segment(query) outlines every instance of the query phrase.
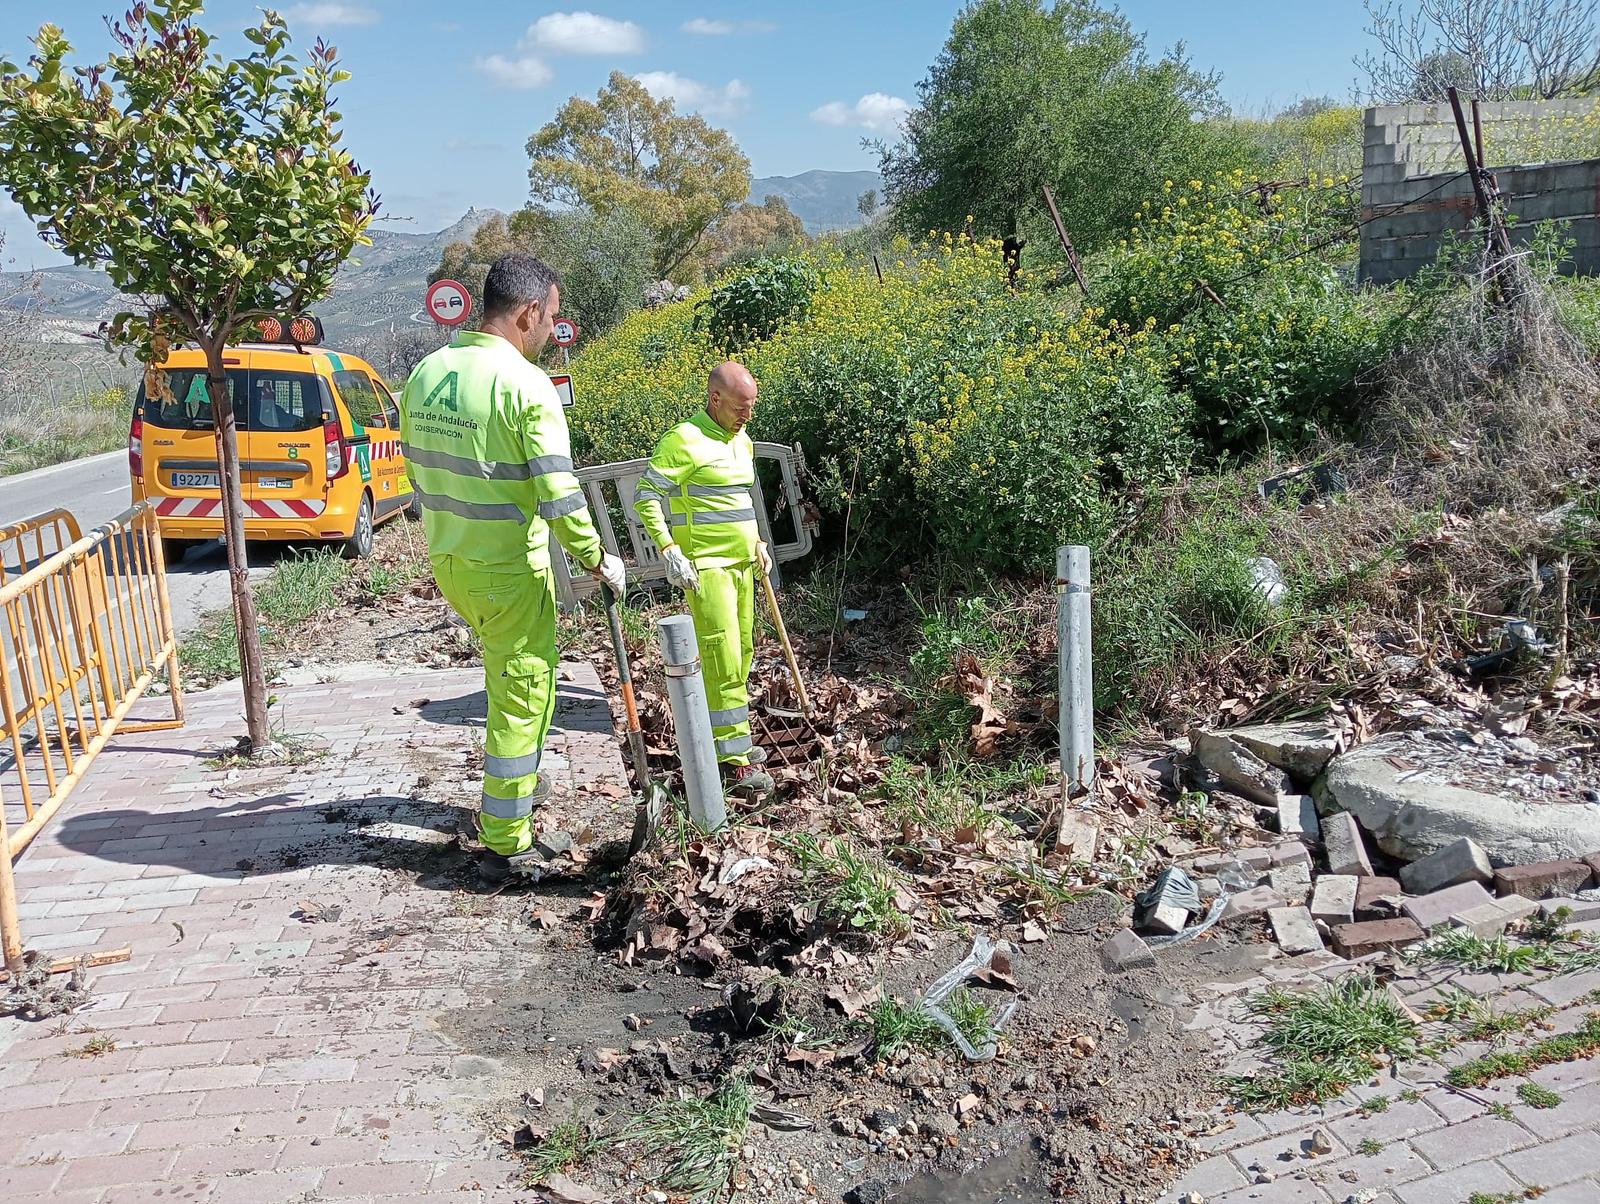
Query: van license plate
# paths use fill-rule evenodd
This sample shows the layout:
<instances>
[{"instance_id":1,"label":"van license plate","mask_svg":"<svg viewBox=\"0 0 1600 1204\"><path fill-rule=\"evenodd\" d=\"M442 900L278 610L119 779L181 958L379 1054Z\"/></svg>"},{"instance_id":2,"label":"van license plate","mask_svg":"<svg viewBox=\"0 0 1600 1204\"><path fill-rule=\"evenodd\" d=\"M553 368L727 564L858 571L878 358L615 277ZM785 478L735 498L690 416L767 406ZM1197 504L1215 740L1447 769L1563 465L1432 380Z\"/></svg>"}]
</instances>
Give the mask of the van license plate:
<instances>
[{"instance_id":1,"label":"van license plate","mask_svg":"<svg viewBox=\"0 0 1600 1204\"><path fill-rule=\"evenodd\" d=\"M220 489L220 474L216 472L197 472L175 471L172 475L172 484L175 489Z\"/></svg>"}]
</instances>

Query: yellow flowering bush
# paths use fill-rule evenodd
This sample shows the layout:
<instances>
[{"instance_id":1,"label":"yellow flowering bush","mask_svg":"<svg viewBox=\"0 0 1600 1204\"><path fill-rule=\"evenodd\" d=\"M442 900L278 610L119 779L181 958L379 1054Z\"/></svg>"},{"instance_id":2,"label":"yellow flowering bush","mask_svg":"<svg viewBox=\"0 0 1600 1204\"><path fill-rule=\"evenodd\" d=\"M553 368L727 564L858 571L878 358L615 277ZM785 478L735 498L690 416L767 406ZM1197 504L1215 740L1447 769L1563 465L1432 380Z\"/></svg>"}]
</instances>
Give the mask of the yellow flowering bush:
<instances>
[{"instance_id":1,"label":"yellow flowering bush","mask_svg":"<svg viewBox=\"0 0 1600 1204\"><path fill-rule=\"evenodd\" d=\"M1336 265L1340 234L1351 227L1354 195L1347 181L1327 179L1266 191L1237 173L1216 180L1172 182L1160 204L1147 206L1138 214L1127 239L1102 263L1096 293L1113 317L1130 324L1154 322L1165 336L1169 385L1188 392L1196 404L1197 435L1219 453L1248 453L1267 443L1302 443L1318 429L1348 425L1359 379L1389 352L1394 331L1390 311L1377 295L1352 286L1348 269Z\"/></svg>"},{"instance_id":2,"label":"yellow flowering bush","mask_svg":"<svg viewBox=\"0 0 1600 1204\"><path fill-rule=\"evenodd\" d=\"M1102 529L1109 491L1173 478L1188 461L1187 400L1163 388L1167 354L1153 325L1115 323L1099 310L1067 308L1059 295L1009 283L999 243L946 235L919 244L897 239L880 257L884 276L826 243L813 251L821 281L807 312L745 348L741 357L761 382L761 400L751 433L757 438L802 443L811 469L810 494L834 517L852 512L852 546L914 555L933 550L1001 570L1039 567L1064 537L1089 541ZM579 456L592 462L643 455L666 428L702 403L706 370L719 358L693 324L692 302L638 313L575 359L574 443Z\"/></svg>"}]
</instances>

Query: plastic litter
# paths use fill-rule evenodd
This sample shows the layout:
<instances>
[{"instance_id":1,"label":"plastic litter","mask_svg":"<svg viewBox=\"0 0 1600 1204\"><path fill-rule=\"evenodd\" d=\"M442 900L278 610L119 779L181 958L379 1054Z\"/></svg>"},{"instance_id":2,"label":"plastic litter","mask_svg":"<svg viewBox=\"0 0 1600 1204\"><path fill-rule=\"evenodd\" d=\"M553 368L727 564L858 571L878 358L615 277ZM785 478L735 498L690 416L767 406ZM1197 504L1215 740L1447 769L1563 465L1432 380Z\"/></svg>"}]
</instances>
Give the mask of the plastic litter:
<instances>
[{"instance_id":1,"label":"plastic litter","mask_svg":"<svg viewBox=\"0 0 1600 1204\"><path fill-rule=\"evenodd\" d=\"M960 1031L941 1006L942 1002L975 971L989 967L996 953L1012 953L1012 947L1006 942L996 942L981 934L974 938L971 950L964 959L928 988L922 1000L924 1009L947 1034L970 1062L980 1063L993 1060L998 1052L998 1035L1014 1014L1018 1005L1016 1001L1009 1002L997 1015L991 1025L989 1038L980 1046L975 1048Z\"/></svg>"},{"instance_id":2,"label":"plastic litter","mask_svg":"<svg viewBox=\"0 0 1600 1204\"><path fill-rule=\"evenodd\" d=\"M1283 601L1287 591L1280 567L1276 561L1267 556L1260 556L1250 559L1248 565L1255 588L1269 606L1279 606Z\"/></svg>"}]
</instances>

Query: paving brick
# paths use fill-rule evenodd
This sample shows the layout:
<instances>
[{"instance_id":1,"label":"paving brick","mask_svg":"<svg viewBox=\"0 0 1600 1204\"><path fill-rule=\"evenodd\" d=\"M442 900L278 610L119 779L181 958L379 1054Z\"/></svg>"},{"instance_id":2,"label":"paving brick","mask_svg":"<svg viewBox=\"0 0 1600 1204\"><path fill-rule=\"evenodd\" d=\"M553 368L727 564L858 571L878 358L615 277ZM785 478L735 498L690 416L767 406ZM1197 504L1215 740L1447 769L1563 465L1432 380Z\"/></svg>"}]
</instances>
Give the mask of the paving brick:
<instances>
[{"instance_id":1,"label":"paving brick","mask_svg":"<svg viewBox=\"0 0 1600 1204\"><path fill-rule=\"evenodd\" d=\"M1520 1109L1518 1115L1527 1128L1542 1139L1559 1137L1583 1130L1600 1130L1600 1083L1591 1082L1564 1091L1562 1103L1558 1107L1549 1109Z\"/></svg>"},{"instance_id":2,"label":"paving brick","mask_svg":"<svg viewBox=\"0 0 1600 1204\"><path fill-rule=\"evenodd\" d=\"M330 1168L318 1187L324 1199L340 1199L378 1195L390 1195L420 1191L427 1187L433 1174L431 1164L387 1163L380 1165L366 1164Z\"/></svg>"},{"instance_id":3,"label":"paving brick","mask_svg":"<svg viewBox=\"0 0 1600 1204\"><path fill-rule=\"evenodd\" d=\"M1271 909L1268 916L1276 941L1284 953L1291 955L1321 951L1323 943L1310 912L1306 907L1283 907Z\"/></svg>"},{"instance_id":4,"label":"paving brick","mask_svg":"<svg viewBox=\"0 0 1600 1204\"><path fill-rule=\"evenodd\" d=\"M118 1154L127 1148L136 1128L131 1124L111 1127L38 1132L16 1126L11 1117L6 1115L4 1123L8 1131L27 1138L21 1142L19 1162L41 1161Z\"/></svg>"},{"instance_id":5,"label":"paving brick","mask_svg":"<svg viewBox=\"0 0 1600 1204\"><path fill-rule=\"evenodd\" d=\"M1557 1187L1538 1197L1538 1204L1593 1204L1600 1199L1600 1179L1591 1178Z\"/></svg>"},{"instance_id":6,"label":"paving brick","mask_svg":"<svg viewBox=\"0 0 1600 1204\"><path fill-rule=\"evenodd\" d=\"M1534 1143L1538 1138L1518 1123L1486 1114L1436 1132L1420 1135L1411 1140L1411 1146L1443 1171L1474 1161L1493 1157Z\"/></svg>"},{"instance_id":7,"label":"paving brick","mask_svg":"<svg viewBox=\"0 0 1600 1204\"><path fill-rule=\"evenodd\" d=\"M272 1169L284 1147L285 1142L275 1139L246 1140L234 1137L222 1144L193 1146L178 1154L170 1173L175 1177L202 1176L228 1176Z\"/></svg>"},{"instance_id":8,"label":"paving brick","mask_svg":"<svg viewBox=\"0 0 1600 1204\"><path fill-rule=\"evenodd\" d=\"M376 1164L380 1158L384 1143L381 1137L375 1134L359 1137L337 1136L325 1139L298 1136L287 1140L277 1164L280 1169L291 1169L299 1167L329 1167L369 1163Z\"/></svg>"},{"instance_id":9,"label":"paving brick","mask_svg":"<svg viewBox=\"0 0 1600 1204\"><path fill-rule=\"evenodd\" d=\"M1330 925L1353 922L1357 889L1360 879L1354 875L1330 874L1319 876L1315 881L1310 908L1311 917Z\"/></svg>"},{"instance_id":10,"label":"paving brick","mask_svg":"<svg viewBox=\"0 0 1600 1204\"><path fill-rule=\"evenodd\" d=\"M65 1189L97 1187L110 1187L118 1185L161 1181L165 1178L175 1158L174 1151L144 1151L101 1157L77 1158L66 1164L60 1180L60 1186Z\"/></svg>"},{"instance_id":11,"label":"paving brick","mask_svg":"<svg viewBox=\"0 0 1600 1204\"><path fill-rule=\"evenodd\" d=\"M1538 910L1545 915L1553 917L1557 912L1564 910L1568 913L1564 921L1569 924L1575 924L1600 919L1600 897L1586 899L1558 896L1541 901L1538 905Z\"/></svg>"},{"instance_id":12,"label":"paving brick","mask_svg":"<svg viewBox=\"0 0 1600 1204\"><path fill-rule=\"evenodd\" d=\"M291 1201L316 1199L315 1188L324 1173L321 1168L305 1168L226 1177L215 1182L207 1204L284 1204ZM453 1196L448 1204L456 1204Z\"/></svg>"},{"instance_id":13,"label":"paving brick","mask_svg":"<svg viewBox=\"0 0 1600 1204\"><path fill-rule=\"evenodd\" d=\"M1332 1204L1334 1197L1330 1196L1325 1188L1305 1178L1280 1177L1272 1183L1233 1190L1208 1200L1208 1204Z\"/></svg>"},{"instance_id":14,"label":"paving brick","mask_svg":"<svg viewBox=\"0 0 1600 1204\"><path fill-rule=\"evenodd\" d=\"M1354 958L1376 951L1400 949L1424 939L1424 931L1413 921L1405 916L1391 920L1363 921L1334 927L1332 931L1334 950L1343 957Z\"/></svg>"},{"instance_id":15,"label":"paving brick","mask_svg":"<svg viewBox=\"0 0 1600 1204\"><path fill-rule=\"evenodd\" d=\"M1485 850L1468 838L1462 838L1404 867L1400 871L1400 880L1407 892L1414 894L1428 894L1465 882L1490 882L1494 875Z\"/></svg>"},{"instance_id":16,"label":"paving brick","mask_svg":"<svg viewBox=\"0 0 1600 1204\"><path fill-rule=\"evenodd\" d=\"M1372 919L1391 918L1397 911L1404 892L1397 878L1383 876L1364 876L1358 878L1356 905L1356 919ZM1376 914L1375 909L1381 904L1387 904L1382 914Z\"/></svg>"},{"instance_id":17,"label":"paving brick","mask_svg":"<svg viewBox=\"0 0 1600 1204\"><path fill-rule=\"evenodd\" d=\"M142 1097L113 1099L104 1103L95 1123L100 1124L135 1123L173 1119L194 1115L202 1095L197 1092L151 1093Z\"/></svg>"},{"instance_id":18,"label":"paving brick","mask_svg":"<svg viewBox=\"0 0 1600 1204\"><path fill-rule=\"evenodd\" d=\"M1501 934L1509 925L1525 919L1537 910L1537 906L1531 901L1515 895L1504 898L1497 898L1454 913L1450 917L1451 925L1468 929L1476 935L1487 938Z\"/></svg>"},{"instance_id":19,"label":"paving brick","mask_svg":"<svg viewBox=\"0 0 1600 1204\"><path fill-rule=\"evenodd\" d=\"M1452 915L1489 903L1493 898L1478 881L1456 884L1434 892L1405 900L1402 909L1403 913L1425 931L1432 931L1449 926Z\"/></svg>"},{"instance_id":20,"label":"paving brick","mask_svg":"<svg viewBox=\"0 0 1600 1204\"><path fill-rule=\"evenodd\" d=\"M1496 893L1501 896L1516 895L1536 900L1552 896L1569 894L1588 885L1595 871L1584 861L1567 860L1546 862L1503 868L1495 872L1494 881Z\"/></svg>"},{"instance_id":21,"label":"paving brick","mask_svg":"<svg viewBox=\"0 0 1600 1204\"><path fill-rule=\"evenodd\" d=\"M8 1201L13 1194L34 1193L50 1193L50 1198L57 1198L51 1190L61 1177L64 1163L43 1163L25 1166L0 1167L0 1192Z\"/></svg>"},{"instance_id":22,"label":"paving brick","mask_svg":"<svg viewBox=\"0 0 1600 1204\"><path fill-rule=\"evenodd\" d=\"M1503 1192L1520 1192L1522 1185L1516 1182L1509 1173L1492 1161L1479 1161L1409 1184L1396 1187L1393 1192L1403 1204L1464 1204L1472 1193L1479 1192L1488 1195Z\"/></svg>"},{"instance_id":23,"label":"paving brick","mask_svg":"<svg viewBox=\"0 0 1600 1204\"><path fill-rule=\"evenodd\" d=\"M1502 1155L1499 1159L1500 1164L1514 1176L1530 1186L1554 1187L1600 1171L1600 1134L1587 1130L1559 1140L1547 1141L1528 1149Z\"/></svg>"}]
</instances>

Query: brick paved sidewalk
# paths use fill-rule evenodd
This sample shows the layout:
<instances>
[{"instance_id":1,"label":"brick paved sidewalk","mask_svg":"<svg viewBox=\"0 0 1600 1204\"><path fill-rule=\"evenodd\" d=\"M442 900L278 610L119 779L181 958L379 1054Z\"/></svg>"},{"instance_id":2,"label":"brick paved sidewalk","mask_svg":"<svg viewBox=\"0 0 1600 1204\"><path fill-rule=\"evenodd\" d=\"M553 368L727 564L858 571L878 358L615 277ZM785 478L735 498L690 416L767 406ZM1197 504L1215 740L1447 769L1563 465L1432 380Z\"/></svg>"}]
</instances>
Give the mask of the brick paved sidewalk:
<instances>
[{"instance_id":1,"label":"brick paved sidewalk","mask_svg":"<svg viewBox=\"0 0 1600 1204\"><path fill-rule=\"evenodd\" d=\"M1441 1204L1468 1204L1472 1196L1521 1201L1527 1188L1543 1189L1538 1204L1600 1204L1600 1061L1589 1059L1554 1065L1469 1091L1453 1089L1443 1082L1449 1069L1492 1048L1480 1042L1460 1044L1436 1061L1405 1062L1373 1086L1360 1087L1324 1108L1228 1117L1203 1145L1213 1153L1162 1197L1160 1204L1176 1204L1194 1192L1209 1204ZM1441 988L1457 988L1491 1003L1497 1012L1554 1006L1548 1021L1556 1033L1577 1029L1596 1004L1589 996L1600 987L1600 972L1529 975L1470 974L1447 968L1418 973L1405 966L1393 985L1419 1014L1439 999ZM1257 1031L1244 1006L1246 998L1270 984L1306 990L1353 971L1351 965L1326 953L1277 961L1263 977L1217 989L1217 997L1201 1005L1190 1027L1208 1030L1237 1074L1261 1066L1250 1048ZM1515 1089L1529 1080L1561 1095L1558 1106L1537 1109L1520 1100ZM1320 1130L1333 1140L1331 1154L1312 1156L1311 1135ZM1600 923L1575 925L1595 933Z\"/></svg>"},{"instance_id":2,"label":"brick paved sidewalk","mask_svg":"<svg viewBox=\"0 0 1600 1204\"><path fill-rule=\"evenodd\" d=\"M152 1201L260 1202L437 1199L473 1204L533 1198L514 1188L513 1165L487 1138L479 1117L493 1060L456 1047L433 1022L444 1010L493 1005L515 958L477 907L464 907L462 857L452 846L459 804L478 791L467 749L482 743L482 670L388 675L373 667L331 684L282 688L273 721L289 733L311 733L331 747L328 756L303 766L231 772L205 764L219 745L243 730L237 684L191 696L186 730L114 740L81 788L16 866L26 943L58 954L131 945L132 961L90 972L93 1002L65 1024L0 1019L0 1199L10 1204L148 1204ZM557 815L576 792L625 833L628 790L599 682L589 664L568 664L547 757ZM109 1053L86 1054L92 1036L115 1042ZM311 915L331 907L339 915L317 923Z\"/></svg>"}]
</instances>

